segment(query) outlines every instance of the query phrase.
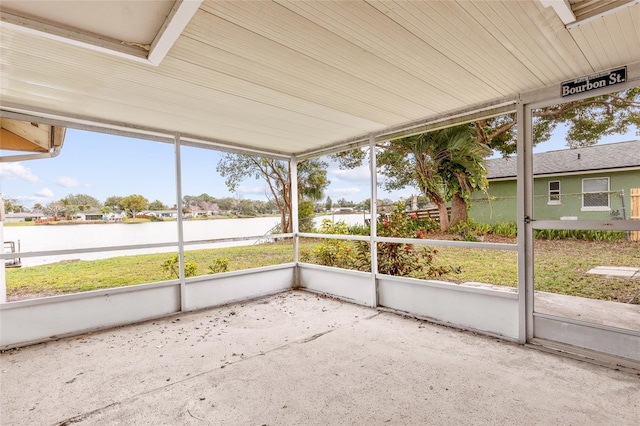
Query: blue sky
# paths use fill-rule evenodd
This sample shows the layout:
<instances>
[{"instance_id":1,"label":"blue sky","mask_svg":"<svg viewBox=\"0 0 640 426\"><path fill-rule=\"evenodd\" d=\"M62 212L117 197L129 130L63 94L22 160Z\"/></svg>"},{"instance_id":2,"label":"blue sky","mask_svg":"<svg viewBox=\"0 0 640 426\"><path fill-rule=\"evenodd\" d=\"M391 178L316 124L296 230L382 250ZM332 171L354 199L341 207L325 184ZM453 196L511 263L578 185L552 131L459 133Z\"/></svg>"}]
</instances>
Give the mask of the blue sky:
<instances>
[{"instance_id":1,"label":"blue sky","mask_svg":"<svg viewBox=\"0 0 640 426\"><path fill-rule=\"evenodd\" d=\"M0 163L0 189L4 198L16 200L17 204L30 208L36 203L45 205L71 194L88 194L102 201L111 195L125 196L139 193L151 201L157 199L170 206L176 203L174 145L69 129L59 156L52 159L43 159L11 163ZM207 193L217 198L230 197L266 200L266 185L259 180L249 179L244 182L235 194L230 193L215 169L223 153L187 147L182 147L183 195L196 195ZM330 164L328 175L331 184L325 193L335 201L341 198L358 202L370 197L368 170L366 166L356 170L342 171L334 164ZM534 151L545 151L565 148L563 132L558 130L549 142L538 145ZM391 193L378 190L378 198L405 199L416 193L415 189L409 188ZM625 134L604 138L603 143L631 140L637 137L634 129Z\"/></svg>"},{"instance_id":2,"label":"blue sky","mask_svg":"<svg viewBox=\"0 0 640 426\"><path fill-rule=\"evenodd\" d=\"M58 157L52 158L0 164L1 191L4 198L16 200L18 204L31 208L35 203L46 204L72 194L88 194L102 201L113 195L125 196L132 194L141 194L151 201L158 199L169 206L176 203L174 145L69 129L66 135L64 145ZM183 195L196 195L207 193L217 198L228 197L266 200L267 187L261 180L248 179L241 184L236 193L229 193L222 177L216 172L216 167L223 154L218 151L181 147ZM333 165L329 170L329 179L333 182L325 194L336 200L343 197L349 200L358 201L369 198L368 173L366 168L345 173Z\"/></svg>"}]
</instances>

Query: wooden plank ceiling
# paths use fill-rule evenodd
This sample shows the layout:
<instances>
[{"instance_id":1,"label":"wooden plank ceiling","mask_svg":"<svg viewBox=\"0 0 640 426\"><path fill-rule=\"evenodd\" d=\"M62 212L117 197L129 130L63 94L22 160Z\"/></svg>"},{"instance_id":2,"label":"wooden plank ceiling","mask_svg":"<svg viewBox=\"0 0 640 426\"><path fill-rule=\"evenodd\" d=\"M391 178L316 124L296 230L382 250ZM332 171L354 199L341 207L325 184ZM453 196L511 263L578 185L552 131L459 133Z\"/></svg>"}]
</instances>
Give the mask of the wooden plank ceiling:
<instances>
[{"instance_id":1,"label":"wooden plank ceiling","mask_svg":"<svg viewBox=\"0 0 640 426\"><path fill-rule=\"evenodd\" d=\"M443 114L465 107L503 100L524 92L614 67L640 62L640 5L636 4L567 30L552 8L546 8L538 1L241 1L205 0L160 65L156 67L68 44L4 25L0 29L0 102L4 110L47 111L63 117L77 117L152 128L223 141L229 145L288 155L307 152L411 121ZM42 3L44 7L55 7L55 0Z\"/></svg>"}]
</instances>

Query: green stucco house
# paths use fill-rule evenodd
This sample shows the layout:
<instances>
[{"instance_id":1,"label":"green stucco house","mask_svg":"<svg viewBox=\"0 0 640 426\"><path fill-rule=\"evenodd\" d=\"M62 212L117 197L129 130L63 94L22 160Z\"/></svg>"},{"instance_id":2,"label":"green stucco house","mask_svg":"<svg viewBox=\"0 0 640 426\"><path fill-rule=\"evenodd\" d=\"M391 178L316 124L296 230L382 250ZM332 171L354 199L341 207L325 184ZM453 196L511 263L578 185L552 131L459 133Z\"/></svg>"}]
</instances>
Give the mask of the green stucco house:
<instances>
[{"instance_id":1,"label":"green stucco house","mask_svg":"<svg viewBox=\"0 0 640 426\"><path fill-rule=\"evenodd\" d=\"M615 218L630 219L629 204L630 188L640 188L640 140L598 145L589 147L545 152L533 155L534 189L534 220L606 220ZM517 163L515 157L491 159L487 161L488 194L476 193L471 202L470 217L478 222L491 224L516 220L517 203L516 186Z\"/></svg>"}]
</instances>

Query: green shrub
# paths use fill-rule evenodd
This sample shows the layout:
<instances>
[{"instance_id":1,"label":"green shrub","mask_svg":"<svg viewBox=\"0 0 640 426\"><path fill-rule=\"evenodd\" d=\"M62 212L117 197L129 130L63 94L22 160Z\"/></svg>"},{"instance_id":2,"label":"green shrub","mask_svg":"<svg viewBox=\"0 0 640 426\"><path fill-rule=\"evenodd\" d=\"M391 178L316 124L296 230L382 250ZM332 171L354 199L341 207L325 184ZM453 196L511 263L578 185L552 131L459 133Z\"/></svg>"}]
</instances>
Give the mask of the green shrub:
<instances>
[{"instance_id":1,"label":"green shrub","mask_svg":"<svg viewBox=\"0 0 640 426\"><path fill-rule=\"evenodd\" d=\"M304 200L306 201L300 201L298 209L298 222L299 232L311 232L313 229L314 221L313 223L314 213L314 209L313 202Z\"/></svg>"},{"instance_id":2,"label":"green shrub","mask_svg":"<svg viewBox=\"0 0 640 426\"><path fill-rule=\"evenodd\" d=\"M468 241L475 242L481 240L477 237L486 235L492 231L491 225L482 223L477 223L471 218L466 221L459 223L449 229L449 233L457 234L462 241Z\"/></svg>"},{"instance_id":3,"label":"green shrub","mask_svg":"<svg viewBox=\"0 0 640 426\"><path fill-rule=\"evenodd\" d=\"M443 266L437 267L433 265L434 257L438 254L438 250L424 246L415 246L411 244L391 243L378 243L377 249L378 253L378 272L389 275L414 277L415 278L426 278L459 272L460 268L449 266ZM378 219L377 230L377 236L403 238L421 238L425 235L423 230L416 226L417 218L406 214L403 203L398 203L392 213ZM370 270L370 244L366 242L356 242L357 250L357 267L361 270Z\"/></svg>"},{"instance_id":4,"label":"green shrub","mask_svg":"<svg viewBox=\"0 0 640 426\"><path fill-rule=\"evenodd\" d=\"M615 241L624 240L626 237L625 233L620 231L585 230L563 230L541 229L536 229L534 232L534 238L537 239L558 240L563 239L571 239L593 241Z\"/></svg>"},{"instance_id":5,"label":"green shrub","mask_svg":"<svg viewBox=\"0 0 640 426\"><path fill-rule=\"evenodd\" d=\"M491 234L507 237L517 237L517 224L513 221L508 222L503 222L494 224L491 228Z\"/></svg>"},{"instance_id":6,"label":"green shrub","mask_svg":"<svg viewBox=\"0 0 640 426\"><path fill-rule=\"evenodd\" d=\"M347 231L349 235L362 235L366 236L370 235L370 226L368 225L354 224L356 225L352 225L348 226Z\"/></svg>"},{"instance_id":7,"label":"green shrub","mask_svg":"<svg viewBox=\"0 0 640 426\"><path fill-rule=\"evenodd\" d=\"M163 262L162 267L163 271L171 277L180 278L179 269L179 260L177 254ZM197 265L192 262L185 262L184 267L185 277L191 277L197 275Z\"/></svg>"},{"instance_id":8,"label":"green shrub","mask_svg":"<svg viewBox=\"0 0 640 426\"><path fill-rule=\"evenodd\" d=\"M326 239L309 251L305 250L301 251L300 257L301 261L313 263L321 265L348 269L352 269L355 264L354 243L350 241L331 239ZM340 221L335 223L328 219L323 219L318 233L327 234L349 235L349 226L345 223Z\"/></svg>"},{"instance_id":9,"label":"green shrub","mask_svg":"<svg viewBox=\"0 0 640 426\"><path fill-rule=\"evenodd\" d=\"M408 216L407 228L414 231L433 232L438 232L440 229L439 221L434 220L428 217L426 218L420 218L414 213L409 213Z\"/></svg>"},{"instance_id":10,"label":"green shrub","mask_svg":"<svg viewBox=\"0 0 640 426\"><path fill-rule=\"evenodd\" d=\"M213 258L213 263L208 266L210 274L214 274L226 272L229 270L229 259L227 258L215 258L214 260Z\"/></svg>"},{"instance_id":11,"label":"green shrub","mask_svg":"<svg viewBox=\"0 0 640 426\"><path fill-rule=\"evenodd\" d=\"M378 272L389 275L423 278L439 276L449 273L461 272L458 267L442 266L437 267L433 265L434 257L438 254L438 250L424 246L415 246L411 244L389 243L378 243ZM365 241L351 241L326 239L312 250L301 252L301 260L327 266L358 270L367 272L371 271L370 252L370 243ZM426 234L425 230L419 226L420 221L416 218L406 214L403 203L399 203L390 215L380 216L377 223L377 235L384 237L411 238L424 238ZM348 226L342 222L334 223L326 218L321 224L319 232L324 234L357 235L368 235L370 231L368 226ZM429 221L423 221L431 227Z\"/></svg>"}]
</instances>

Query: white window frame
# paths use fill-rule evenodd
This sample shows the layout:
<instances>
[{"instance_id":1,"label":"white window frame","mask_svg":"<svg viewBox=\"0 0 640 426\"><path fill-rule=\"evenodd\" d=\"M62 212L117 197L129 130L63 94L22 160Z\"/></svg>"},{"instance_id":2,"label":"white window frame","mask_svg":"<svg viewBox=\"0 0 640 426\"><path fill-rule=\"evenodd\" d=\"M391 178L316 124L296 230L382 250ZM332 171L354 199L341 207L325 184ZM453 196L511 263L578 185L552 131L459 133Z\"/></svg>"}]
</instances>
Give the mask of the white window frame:
<instances>
[{"instance_id":1,"label":"white window frame","mask_svg":"<svg viewBox=\"0 0 640 426\"><path fill-rule=\"evenodd\" d=\"M550 205L560 205L561 203L561 183L558 179L553 181L549 181L548 184L548 200L547 204ZM558 189L552 192L551 185L553 183L557 183L558 185ZM552 199L552 196L557 196L557 199Z\"/></svg>"},{"instance_id":2,"label":"white window frame","mask_svg":"<svg viewBox=\"0 0 640 426\"><path fill-rule=\"evenodd\" d=\"M582 204L581 211L610 211L611 202L610 197L610 177L597 177L593 178L582 178ZM606 178L607 184L607 190L606 188L607 196L607 206L584 206L584 198L585 194L599 193L604 191L593 191L585 192L584 189L585 181L594 180L602 180Z\"/></svg>"}]
</instances>

